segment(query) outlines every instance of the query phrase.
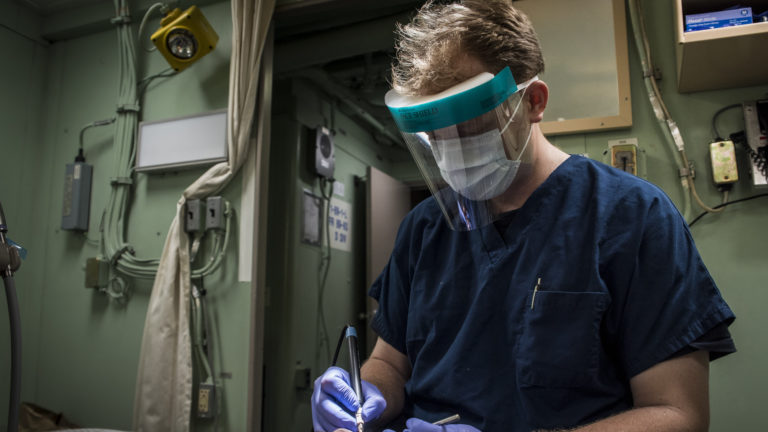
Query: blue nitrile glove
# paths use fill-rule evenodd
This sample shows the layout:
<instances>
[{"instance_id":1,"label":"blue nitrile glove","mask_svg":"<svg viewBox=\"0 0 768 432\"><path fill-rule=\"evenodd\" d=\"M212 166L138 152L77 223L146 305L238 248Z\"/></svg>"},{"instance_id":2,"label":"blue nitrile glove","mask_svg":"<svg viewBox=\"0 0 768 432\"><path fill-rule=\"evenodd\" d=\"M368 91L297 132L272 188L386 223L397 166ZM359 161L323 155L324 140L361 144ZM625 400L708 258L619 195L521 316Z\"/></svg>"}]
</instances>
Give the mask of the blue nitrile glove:
<instances>
[{"instance_id":1,"label":"blue nitrile glove","mask_svg":"<svg viewBox=\"0 0 768 432\"><path fill-rule=\"evenodd\" d=\"M459 424L437 425L415 418L411 418L406 421L406 429L402 432L481 432L474 427L469 425ZM383 432L395 432L389 429Z\"/></svg>"},{"instance_id":2,"label":"blue nitrile glove","mask_svg":"<svg viewBox=\"0 0 768 432\"><path fill-rule=\"evenodd\" d=\"M326 372L315 380L311 404L314 431L332 432L340 428L351 430L357 430L355 418L355 414L359 406L356 395L352 387L348 372L338 367L330 367ZM362 417L365 422L371 421L379 417L384 411L386 407L386 402L380 391L372 384L363 380L361 384L364 398Z\"/></svg>"}]
</instances>

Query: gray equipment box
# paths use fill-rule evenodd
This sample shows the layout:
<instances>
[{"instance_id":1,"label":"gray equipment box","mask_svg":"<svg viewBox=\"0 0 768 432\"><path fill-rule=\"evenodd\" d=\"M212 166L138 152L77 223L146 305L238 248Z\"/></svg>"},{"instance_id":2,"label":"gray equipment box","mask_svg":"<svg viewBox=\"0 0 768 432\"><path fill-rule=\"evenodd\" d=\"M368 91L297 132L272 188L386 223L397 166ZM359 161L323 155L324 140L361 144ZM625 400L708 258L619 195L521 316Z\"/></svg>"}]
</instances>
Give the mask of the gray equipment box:
<instances>
[{"instance_id":1,"label":"gray equipment box","mask_svg":"<svg viewBox=\"0 0 768 432\"><path fill-rule=\"evenodd\" d=\"M88 231L90 204L90 200L93 169L91 165L80 162L71 163L66 165L66 173L64 185L64 194L61 227L63 230Z\"/></svg>"}]
</instances>

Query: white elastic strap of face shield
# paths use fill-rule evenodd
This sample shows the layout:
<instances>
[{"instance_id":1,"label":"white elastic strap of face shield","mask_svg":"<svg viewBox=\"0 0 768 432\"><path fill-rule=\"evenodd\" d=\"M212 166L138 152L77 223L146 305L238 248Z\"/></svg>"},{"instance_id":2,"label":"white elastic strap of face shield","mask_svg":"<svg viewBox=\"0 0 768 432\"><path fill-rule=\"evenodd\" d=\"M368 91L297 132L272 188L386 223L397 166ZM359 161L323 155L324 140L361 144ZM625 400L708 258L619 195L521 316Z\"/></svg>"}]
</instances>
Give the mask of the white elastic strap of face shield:
<instances>
[{"instance_id":1,"label":"white elastic strap of face shield","mask_svg":"<svg viewBox=\"0 0 768 432\"><path fill-rule=\"evenodd\" d=\"M505 126L501 129L500 134L503 134L504 132L513 121L523 99L528 86L532 83L539 80L537 75L532 78L518 85L518 92L523 90L523 94L520 98L516 106L514 111L507 122L506 122Z\"/></svg>"}]
</instances>

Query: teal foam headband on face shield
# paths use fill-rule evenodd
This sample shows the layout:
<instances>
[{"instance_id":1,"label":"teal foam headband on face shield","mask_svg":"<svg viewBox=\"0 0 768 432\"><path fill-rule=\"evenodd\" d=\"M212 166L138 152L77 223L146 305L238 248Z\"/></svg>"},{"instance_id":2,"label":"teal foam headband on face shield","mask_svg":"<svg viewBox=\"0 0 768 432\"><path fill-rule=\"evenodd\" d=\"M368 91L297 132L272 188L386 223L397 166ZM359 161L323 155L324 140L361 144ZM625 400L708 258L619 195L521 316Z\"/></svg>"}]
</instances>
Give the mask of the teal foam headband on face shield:
<instances>
[{"instance_id":1,"label":"teal foam headband on face shield","mask_svg":"<svg viewBox=\"0 0 768 432\"><path fill-rule=\"evenodd\" d=\"M424 96L406 96L391 90L385 95L385 101L422 176L452 228L459 231L476 229L493 222L504 208L509 207L504 203L510 196L505 193L515 187L514 181L530 153L525 151L532 132L527 103L523 103L526 87L538 77L517 85L508 66L496 75L485 72L434 95Z\"/></svg>"},{"instance_id":2,"label":"teal foam headband on face shield","mask_svg":"<svg viewBox=\"0 0 768 432\"><path fill-rule=\"evenodd\" d=\"M439 129L466 121L479 116L495 108L519 90L510 70L507 66L495 76L488 73L482 74L438 94L424 97L416 97L404 96L392 90L385 95L385 101L399 129L405 133L412 133Z\"/></svg>"}]
</instances>

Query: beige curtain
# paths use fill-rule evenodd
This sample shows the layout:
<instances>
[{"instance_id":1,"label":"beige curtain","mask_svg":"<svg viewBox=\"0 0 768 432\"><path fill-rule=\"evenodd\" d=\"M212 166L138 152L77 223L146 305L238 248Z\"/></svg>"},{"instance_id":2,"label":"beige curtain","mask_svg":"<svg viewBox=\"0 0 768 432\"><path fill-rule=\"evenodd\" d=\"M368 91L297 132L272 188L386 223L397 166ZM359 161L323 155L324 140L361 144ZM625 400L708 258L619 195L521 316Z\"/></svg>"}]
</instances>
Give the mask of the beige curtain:
<instances>
[{"instance_id":1,"label":"beige curtain","mask_svg":"<svg viewBox=\"0 0 768 432\"><path fill-rule=\"evenodd\" d=\"M260 76L261 59L273 12L275 0L231 0L233 35L229 85L228 122L228 140L229 160L211 168L185 190L177 205L177 214L170 227L164 247L149 303L143 336L136 386L134 405L133 430L140 432L181 432L190 430L192 391L191 339L189 325L190 285L189 240L183 228L184 205L187 199L199 199L218 193L226 186L243 164L249 151L255 151L251 130L256 108Z\"/></svg>"}]
</instances>

